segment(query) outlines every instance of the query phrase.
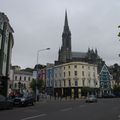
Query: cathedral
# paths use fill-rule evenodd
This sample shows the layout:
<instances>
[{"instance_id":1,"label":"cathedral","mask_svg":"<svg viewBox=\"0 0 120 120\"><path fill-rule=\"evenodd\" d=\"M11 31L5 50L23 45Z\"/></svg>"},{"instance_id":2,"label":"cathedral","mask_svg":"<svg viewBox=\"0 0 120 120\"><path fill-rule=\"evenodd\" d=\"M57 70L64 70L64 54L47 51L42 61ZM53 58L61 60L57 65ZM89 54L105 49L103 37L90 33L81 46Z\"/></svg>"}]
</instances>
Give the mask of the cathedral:
<instances>
[{"instance_id":1,"label":"cathedral","mask_svg":"<svg viewBox=\"0 0 120 120\"><path fill-rule=\"evenodd\" d=\"M58 59L59 60L55 61L55 65L57 65L70 62L76 61L87 62L91 64L97 64L98 66L98 72L100 72L101 68L105 62L101 59L98 55L97 49L93 50L93 49L88 48L88 51L86 52L72 52L71 37L71 32L69 28L68 22L67 11L65 11L65 16L64 27L62 35L62 45L60 49L59 50L58 55Z\"/></svg>"}]
</instances>

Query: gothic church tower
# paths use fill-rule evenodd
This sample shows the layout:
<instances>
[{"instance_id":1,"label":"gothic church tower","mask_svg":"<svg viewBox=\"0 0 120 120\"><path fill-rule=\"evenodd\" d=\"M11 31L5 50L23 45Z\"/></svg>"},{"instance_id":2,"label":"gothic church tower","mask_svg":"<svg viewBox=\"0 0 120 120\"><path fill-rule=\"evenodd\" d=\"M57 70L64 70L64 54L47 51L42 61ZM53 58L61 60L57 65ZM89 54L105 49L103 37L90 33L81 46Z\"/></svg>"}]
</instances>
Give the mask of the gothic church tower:
<instances>
[{"instance_id":1,"label":"gothic church tower","mask_svg":"<svg viewBox=\"0 0 120 120\"><path fill-rule=\"evenodd\" d=\"M60 50L59 48L59 54L58 61L61 63L65 63L71 60L72 59L71 54L72 56L71 51L71 32L70 32L68 24L67 11L65 11L65 18L64 27L62 35L62 45Z\"/></svg>"}]
</instances>

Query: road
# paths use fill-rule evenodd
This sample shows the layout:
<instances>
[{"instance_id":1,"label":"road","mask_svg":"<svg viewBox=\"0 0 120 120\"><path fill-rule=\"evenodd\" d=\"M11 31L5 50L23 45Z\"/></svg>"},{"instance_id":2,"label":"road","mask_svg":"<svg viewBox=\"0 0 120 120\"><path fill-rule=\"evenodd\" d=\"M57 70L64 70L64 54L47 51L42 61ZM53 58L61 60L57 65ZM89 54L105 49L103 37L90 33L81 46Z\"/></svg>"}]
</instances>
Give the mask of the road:
<instances>
[{"instance_id":1,"label":"road","mask_svg":"<svg viewBox=\"0 0 120 120\"><path fill-rule=\"evenodd\" d=\"M51 101L36 103L35 106L25 107L15 108L12 110L6 110L0 111L0 120L69 120L67 119L72 120L120 120L120 98L114 98L112 99L100 99L99 98L98 103L85 103L85 101L83 100L68 100L58 101L60 100L55 101Z\"/></svg>"}]
</instances>

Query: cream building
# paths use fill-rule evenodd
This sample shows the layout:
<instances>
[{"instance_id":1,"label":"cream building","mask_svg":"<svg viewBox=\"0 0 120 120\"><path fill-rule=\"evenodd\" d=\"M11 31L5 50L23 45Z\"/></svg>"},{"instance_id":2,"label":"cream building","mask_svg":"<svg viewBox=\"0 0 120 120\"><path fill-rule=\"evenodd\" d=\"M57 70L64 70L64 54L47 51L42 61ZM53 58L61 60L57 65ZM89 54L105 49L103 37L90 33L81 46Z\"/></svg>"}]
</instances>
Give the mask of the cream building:
<instances>
[{"instance_id":1,"label":"cream building","mask_svg":"<svg viewBox=\"0 0 120 120\"><path fill-rule=\"evenodd\" d=\"M85 87L94 88L92 89L97 88L99 88L99 83L97 70L97 66L93 64L89 64L84 62L71 62L67 63L55 66L54 69L54 92L56 96L66 96L75 97L79 98L81 95L81 88Z\"/></svg>"}]
</instances>

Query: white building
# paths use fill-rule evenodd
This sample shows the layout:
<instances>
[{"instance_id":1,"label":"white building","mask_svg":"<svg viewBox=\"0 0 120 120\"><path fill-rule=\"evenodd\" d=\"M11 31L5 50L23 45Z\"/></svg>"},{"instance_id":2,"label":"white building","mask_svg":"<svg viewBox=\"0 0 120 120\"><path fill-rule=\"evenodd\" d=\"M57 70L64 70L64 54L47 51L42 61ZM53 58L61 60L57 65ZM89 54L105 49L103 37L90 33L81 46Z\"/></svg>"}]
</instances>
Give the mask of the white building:
<instances>
[{"instance_id":1,"label":"white building","mask_svg":"<svg viewBox=\"0 0 120 120\"><path fill-rule=\"evenodd\" d=\"M11 73L10 71L11 75L10 73L9 87L9 93L11 90L15 90L13 91L18 90L22 90L20 91L24 90L31 91L30 86L31 81L32 83L33 77L33 73L31 72L29 72L21 70L19 66L15 66L15 68L11 69Z\"/></svg>"}]
</instances>

